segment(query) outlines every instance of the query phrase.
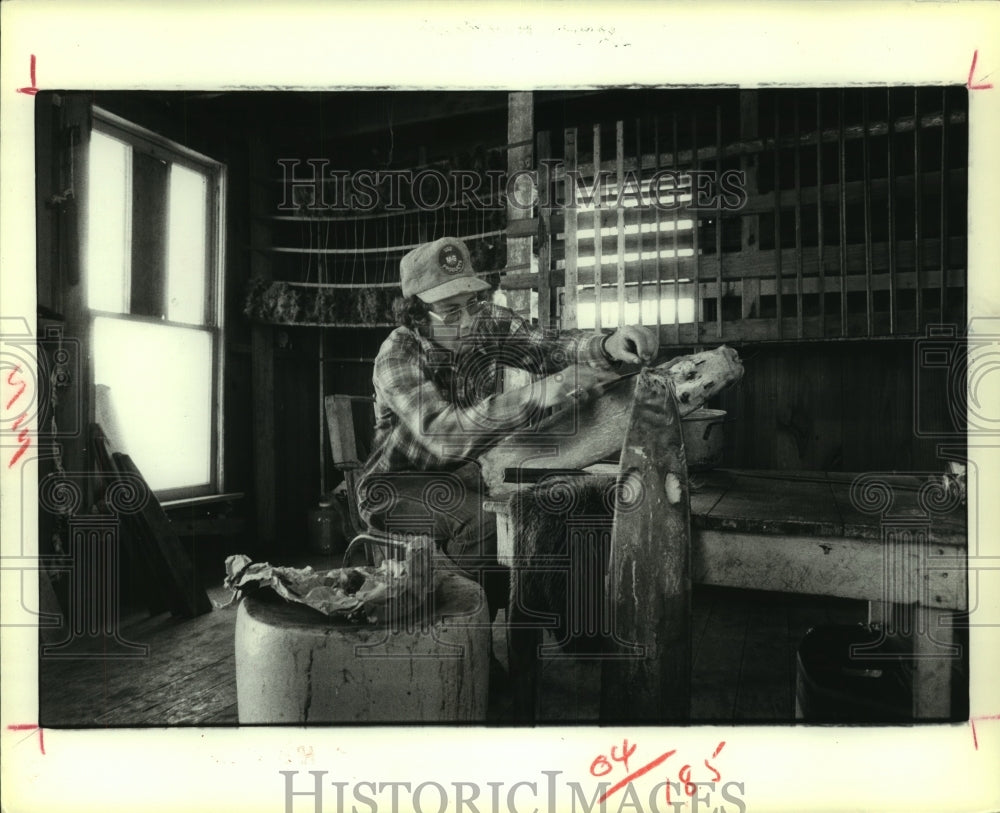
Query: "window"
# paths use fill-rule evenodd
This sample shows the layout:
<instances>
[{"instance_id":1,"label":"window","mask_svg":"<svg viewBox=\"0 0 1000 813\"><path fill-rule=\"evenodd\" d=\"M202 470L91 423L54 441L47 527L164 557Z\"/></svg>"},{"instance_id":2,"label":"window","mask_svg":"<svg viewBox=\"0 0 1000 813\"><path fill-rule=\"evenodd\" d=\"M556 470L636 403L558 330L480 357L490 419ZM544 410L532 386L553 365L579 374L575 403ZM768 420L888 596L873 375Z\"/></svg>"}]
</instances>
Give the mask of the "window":
<instances>
[{"instance_id":1,"label":"window","mask_svg":"<svg viewBox=\"0 0 1000 813\"><path fill-rule=\"evenodd\" d=\"M624 308L620 313L617 285L604 282L600 289L600 313L595 285L578 285L576 328L590 329L628 324L657 325L694 322L693 282L687 278L678 279L675 299L675 269L678 259L694 257L693 239L694 222L688 214L676 218L670 214L661 214L658 224L652 208L651 190L652 172L640 179L643 214L630 216L619 237L618 225L601 225L601 280L616 275L619 238L625 242L623 260L627 268L645 267L649 278L655 279L661 268L664 275L659 286L654 283L626 283ZM625 194L619 203L619 184L612 179L604 179L596 189L592 175L574 188L578 217L590 225L577 228L576 237L578 245L577 269L594 269L597 264L595 223L600 217L599 211L614 212L620 207L627 211L641 208L636 194ZM658 179L656 195L661 206L685 206L691 202L690 178L684 175L676 188L668 177ZM556 267L564 267L566 262L560 261Z\"/></svg>"},{"instance_id":2,"label":"window","mask_svg":"<svg viewBox=\"0 0 1000 813\"><path fill-rule=\"evenodd\" d=\"M221 247L224 168L218 163L95 108L89 151L86 236L84 262L96 401L101 409L110 408L117 439L161 500L221 492L221 301Z\"/></svg>"}]
</instances>

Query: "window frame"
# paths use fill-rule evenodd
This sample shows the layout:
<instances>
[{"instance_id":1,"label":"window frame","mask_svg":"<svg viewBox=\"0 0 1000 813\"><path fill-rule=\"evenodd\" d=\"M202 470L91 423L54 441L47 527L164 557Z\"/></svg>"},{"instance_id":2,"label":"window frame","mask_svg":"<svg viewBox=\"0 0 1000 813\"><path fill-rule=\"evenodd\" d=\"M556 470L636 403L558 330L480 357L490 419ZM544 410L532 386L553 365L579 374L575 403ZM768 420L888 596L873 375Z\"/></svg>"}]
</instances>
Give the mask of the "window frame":
<instances>
[{"instance_id":1,"label":"window frame","mask_svg":"<svg viewBox=\"0 0 1000 813\"><path fill-rule=\"evenodd\" d=\"M223 438L224 404L224 324L226 165L144 127L133 123L96 105L91 105L90 129L128 144L133 151L138 151L157 159L204 174L207 178L206 199L206 276L205 307L202 324L178 322L128 312L120 313L91 308L85 303L87 331L91 348L93 344L95 319L102 317L123 321L155 324L209 333L211 341L211 366L210 471L208 484L155 490L154 494L160 502L173 502L225 493L225 480ZM92 399L96 393L95 373L96 362L91 352L88 359ZM87 290L85 280L82 291Z\"/></svg>"}]
</instances>

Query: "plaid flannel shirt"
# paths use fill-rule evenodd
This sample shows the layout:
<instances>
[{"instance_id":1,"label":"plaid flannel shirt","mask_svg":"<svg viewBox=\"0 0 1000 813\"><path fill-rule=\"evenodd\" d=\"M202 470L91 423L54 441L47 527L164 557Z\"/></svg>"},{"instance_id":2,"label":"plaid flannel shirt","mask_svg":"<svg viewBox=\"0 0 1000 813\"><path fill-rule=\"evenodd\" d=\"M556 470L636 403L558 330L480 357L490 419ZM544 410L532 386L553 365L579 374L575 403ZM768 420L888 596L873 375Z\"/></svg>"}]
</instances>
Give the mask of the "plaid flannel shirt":
<instances>
[{"instance_id":1,"label":"plaid flannel shirt","mask_svg":"<svg viewBox=\"0 0 1000 813\"><path fill-rule=\"evenodd\" d=\"M420 333L405 327L396 328L382 344L374 364L375 414L376 420L373 450L359 481L359 492L363 493L365 480L378 473L414 471L451 471L476 457L514 430L531 424L542 416L542 409L529 405L517 391L502 392L502 367L510 366L538 374L552 374L578 362L602 369L613 368L601 350L602 335L586 331L547 332L529 324L507 308L487 303L477 315L470 336L465 337L457 355L444 349Z\"/></svg>"}]
</instances>

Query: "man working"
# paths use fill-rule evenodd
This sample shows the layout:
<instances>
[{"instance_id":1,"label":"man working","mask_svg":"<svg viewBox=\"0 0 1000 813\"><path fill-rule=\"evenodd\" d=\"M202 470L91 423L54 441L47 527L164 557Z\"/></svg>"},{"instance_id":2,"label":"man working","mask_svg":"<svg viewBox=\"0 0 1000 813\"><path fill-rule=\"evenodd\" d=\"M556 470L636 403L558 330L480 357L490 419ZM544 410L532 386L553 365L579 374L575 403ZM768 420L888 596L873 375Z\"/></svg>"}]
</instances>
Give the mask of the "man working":
<instances>
[{"instance_id":1,"label":"man working","mask_svg":"<svg viewBox=\"0 0 1000 813\"><path fill-rule=\"evenodd\" d=\"M616 376L621 362L646 363L655 357L659 343L655 331L633 325L606 335L577 330L551 334L531 325L509 309L486 301L490 285L475 275L467 246L460 240L446 237L418 247L403 257L400 267L403 297L398 326L384 342L376 358L373 378L376 420L374 447L358 485L359 510L366 523L379 530L429 532L449 558L484 586L492 615L506 602L508 574L497 565L495 518L482 510L483 486L474 459L505 436L534 426L547 409L574 399ZM546 376L523 387L503 392L502 367L509 366Z\"/></svg>"}]
</instances>

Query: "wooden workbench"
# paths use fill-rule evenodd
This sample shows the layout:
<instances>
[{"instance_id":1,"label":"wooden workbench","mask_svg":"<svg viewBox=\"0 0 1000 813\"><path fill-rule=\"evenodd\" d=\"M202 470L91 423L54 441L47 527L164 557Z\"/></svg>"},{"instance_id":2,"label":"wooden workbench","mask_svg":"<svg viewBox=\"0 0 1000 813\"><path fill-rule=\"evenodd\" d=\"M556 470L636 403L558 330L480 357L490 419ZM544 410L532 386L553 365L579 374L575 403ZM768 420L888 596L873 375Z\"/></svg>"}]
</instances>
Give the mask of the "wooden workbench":
<instances>
[{"instance_id":1,"label":"wooden workbench","mask_svg":"<svg viewBox=\"0 0 1000 813\"><path fill-rule=\"evenodd\" d=\"M692 578L695 583L761 590L862 599L876 608L901 605L913 607L909 636L913 642L914 715L917 720L948 720L951 709L951 665L957 653L951 616L967 609L967 521L965 507L932 486L931 475L911 475L719 470L691 475ZM513 563L516 541L510 531L511 492L486 500L485 508L497 514L499 559L505 564Z\"/></svg>"}]
</instances>

